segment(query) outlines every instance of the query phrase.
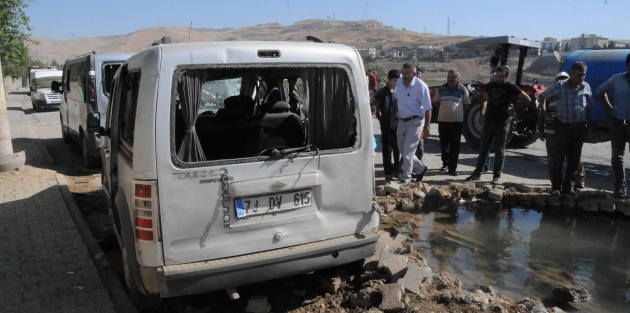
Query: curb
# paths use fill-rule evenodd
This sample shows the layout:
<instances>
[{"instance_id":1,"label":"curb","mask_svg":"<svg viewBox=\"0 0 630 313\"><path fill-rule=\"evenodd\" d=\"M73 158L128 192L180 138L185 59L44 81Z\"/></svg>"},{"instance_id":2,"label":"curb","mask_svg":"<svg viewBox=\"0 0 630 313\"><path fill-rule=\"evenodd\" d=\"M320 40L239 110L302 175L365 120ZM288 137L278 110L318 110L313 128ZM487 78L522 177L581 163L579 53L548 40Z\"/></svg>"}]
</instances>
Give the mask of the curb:
<instances>
[{"instance_id":1,"label":"curb","mask_svg":"<svg viewBox=\"0 0 630 313\"><path fill-rule=\"evenodd\" d=\"M64 175L56 173L56 177L63 199L74 222L91 256L104 288L110 296L110 300L113 304L117 312L123 312L138 313L130 299L125 289L115 275L108 261L103 257L105 254L93 236L87 224L83 218L73 198L68 186L67 181ZM97 256L101 256L97 260Z\"/></svg>"}]
</instances>

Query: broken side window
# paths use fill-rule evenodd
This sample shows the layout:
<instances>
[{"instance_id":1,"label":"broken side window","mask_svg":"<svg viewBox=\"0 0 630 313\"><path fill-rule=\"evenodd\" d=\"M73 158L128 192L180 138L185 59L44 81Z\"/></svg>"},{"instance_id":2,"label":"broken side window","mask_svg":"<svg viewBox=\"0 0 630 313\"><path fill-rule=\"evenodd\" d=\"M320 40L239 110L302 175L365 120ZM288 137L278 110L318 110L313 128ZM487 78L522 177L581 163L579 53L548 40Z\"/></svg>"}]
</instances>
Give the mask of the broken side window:
<instances>
[{"instance_id":1,"label":"broken side window","mask_svg":"<svg viewBox=\"0 0 630 313\"><path fill-rule=\"evenodd\" d=\"M286 67L219 68L182 70L175 73L179 76L174 98L174 147L179 161L184 163L240 159L270 158L266 152L272 149L295 148L309 146L324 153L328 150L342 149L355 147L357 135L356 105L352 86L346 68L339 66L312 66ZM196 135L203 158L185 159L181 157L187 149L197 149L196 145L191 144L192 129ZM195 110L195 106L188 104L184 99L199 99L195 118L186 108ZM308 119L300 119L300 109L302 102L309 109ZM191 71L197 72L195 85L200 88L183 88L190 83ZM190 92L199 93L191 98Z\"/></svg>"}]
</instances>

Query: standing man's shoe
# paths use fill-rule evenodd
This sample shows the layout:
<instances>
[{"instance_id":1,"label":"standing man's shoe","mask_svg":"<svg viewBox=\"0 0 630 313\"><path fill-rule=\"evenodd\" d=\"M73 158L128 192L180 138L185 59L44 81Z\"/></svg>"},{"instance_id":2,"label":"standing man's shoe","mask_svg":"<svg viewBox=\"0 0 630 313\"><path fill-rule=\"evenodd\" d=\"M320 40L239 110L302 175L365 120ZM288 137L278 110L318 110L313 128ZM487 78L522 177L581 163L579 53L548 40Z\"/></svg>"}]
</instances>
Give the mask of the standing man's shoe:
<instances>
[{"instance_id":1,"label":"standing man's shoe","mask_svg":"<svg viewBox=\"0 0 630 313\"><path fill-rule=\"evenodd\" d=\"M423 179L424 175L426 172L428 168L426 165L425 168L421 173L416 176L416 180L417 182L421 182Z\"/></svg>"},{"instance_id":2,"label":"standing man's shoe","mask_svg":"<svg viewBox=\"0 0 630 313\"><path fill-rule=\"evenodd\" d=\"M481 176L480 173L476 172L472 172L474 173L470 176L466 178L466 181L475 181L480 180Z\"/></svg>"},{"instance_id":3,"label":"standing man's shoe","mask_svg":"<svg viewBox=\"0 0 630 313\"><path fill-rule=\"evenodd\" d=\"M438 170L442 172L443 172L447 171L447 167L448 166L444 165Z\"/></svg>"},{"instance_id":4,"label":"standing man's shoe","mask_svg":"<svg viewBox=\"0 0 630 313\"><path fill-rule=\"evenodd\" d=\"M613 197L619 197L617 198L625 197L626 195L626 190L622 188L617 188L613 193Z\"/></svg>"},{"instance_id":5,"label":"standing man's shoe","mask_svg":"<svg viewBox=\"0 0 630 313\"><path fill-rule=\"evenodd\" d=\"M500 176L493 176L493 178L491 182L493 183L491 184L499 184L500 178Z\"/></svg>"},{"instance_id":6,"label":"standing man's shoe","mask_svg":"<svg viewBox=\"0 0 630 313\"><path fill-rule=\"evenodd\" d=\"M459 176L459 173L456 171L449 171L448 174L452 176Z\"/></svg>"}]
</instances>

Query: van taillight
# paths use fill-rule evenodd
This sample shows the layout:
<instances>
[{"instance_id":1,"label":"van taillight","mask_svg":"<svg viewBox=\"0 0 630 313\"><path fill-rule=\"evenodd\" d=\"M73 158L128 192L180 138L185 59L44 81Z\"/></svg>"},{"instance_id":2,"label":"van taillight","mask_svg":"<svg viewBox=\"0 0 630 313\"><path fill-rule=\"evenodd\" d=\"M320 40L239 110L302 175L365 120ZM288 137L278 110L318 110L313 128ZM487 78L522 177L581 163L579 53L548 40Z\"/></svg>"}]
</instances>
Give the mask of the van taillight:
<instances>
[{"instance_id":1,"label":"van taillight","mask_svg":"<svg viewBox=\"0 0 630 313\"><path fill-rule=\"evenodd\" d=\"M134 191L134 195L133 199L134 207L134 219L135 223L136 237L138 240L149 241L154 241L157 237L158 228L157 203L157 183L154 181L133 181Z\"/></svg>"}]
</instances>

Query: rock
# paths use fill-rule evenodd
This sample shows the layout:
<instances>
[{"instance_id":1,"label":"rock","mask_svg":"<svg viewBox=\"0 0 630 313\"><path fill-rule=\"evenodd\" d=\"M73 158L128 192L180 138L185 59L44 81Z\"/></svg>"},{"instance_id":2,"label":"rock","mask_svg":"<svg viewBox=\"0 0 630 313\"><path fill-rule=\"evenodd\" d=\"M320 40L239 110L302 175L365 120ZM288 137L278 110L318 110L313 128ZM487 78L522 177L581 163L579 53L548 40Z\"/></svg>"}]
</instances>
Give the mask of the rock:
<instances>
[{"instance_id":1,"label":"rock","mask_svg":"<svg viewBox=\"0 0 630 313\"><path fill-rule=\"evenodd\" d=\"M498 190L493 190L489 191L489 198L496 201L500 201L503 196L504 192L505 191L500 189Z\"/></svg>"},{"instance_id":2,"label":"rock","mask_svg":"<svg viewBox=\"0 0 630 313\"><path fill-rule=\"evenodd\" d=\"M485 191L490 192L492 189L493 191L493 186L490 184L484 184L482 187Z\"/></svg>"},{"instance_id":3,"label":"rock","mask_svg":"<svg viewBox=\"0 0 630 313\"><path fill-rule=\"evenodd\" d=\"M407 190L400 190L397 195L398 198L402 199L406 198L410 198L411 193L412 195L411 191Z\"/></svg>"},{"instance_id":4,"label":"rock","mask_svg":"<svg viewBox=\"0 0 630 313\"><path fill-rule=\"evenodd\" d=\"M579 286L565 285L566 286L558 287L554 288L552 292L555 298L562 302L583 302L588 301L591 297L590 293L583 287Z\"/></svg>"},{"instance_id":5,"label":"rock","mask_svg":"<svg viewBox=\"0 0 630 313\"><path fill-rule=\"evenodd\" d=\"M382 311L377 308L373 307L371 308L366 312L369 313L383 313Z\"/></svg>"},{"instance_id":6,"label":"rock","mask_svg":"<svg viewBox=\"0 0 630 313\"><path fill-rule=\"evenodd\" d=\"M572 210L576 208L576 201L577 201L576 197L575 197L568 195L563 195L561 198L561 205L563 208L570 209Z\"/></svg>"},{"instance_id":7,"label":"rock","mask_svg":"<svg viewBox=\"0 0 630 313\"><path fill-rule=\"evenodd\" d=\"M516 188L514 187L510 187L507 189L511 192L515 192L516 190Z\"/></svg>"},{"instance_id":8,"label":"rock","mask_svg":"<svg viewBox=\"0 0 630 313\"><path fill-rule=\"evenodd\" d=\"M461 281L456 277L449 273L445 272L442 272L432 276L432 284L435 286L436 290L440 290L447 289L458 292L461 291L462 285Z\"/></svg>"},{"instance_id":9,"label":"rock","mask_svg":"<svg viewBox=\"0 0 630 313\"><path fill-rule=\"evenodd\" d=\"M404 277L396 282L403 284L405 289L413 293L419 294L420 290L419 286L423 281L425 277L429 277L433 275L433 273L430 267L421 267L413 263L409 263L407 267L407 271Z\"/></svg>"},{"instance_id":10,"label":"rock","mask_svg":"<svg viewBox=\"0 0 630 313\"><path fill-rule=\"evenodd\" d=\"M403 234L399 233L400 234L397 234L394 240L396 242L398 242L402 244L407 241L407 236Z\"/></svg>"},{"instance_id":11,"label":"rock","mask_svg":"<svg viewBox=\"0 0 630 313\"><path fill-rule=\"evenodd\" d=\"M399 191L401 187L401 185L397 183L392 181L393 182L389 182L386 186L385 184L385 191L390 194L398 194Z\"/></svg>"},{"instance_id":12,"label":"rock","mask_svg":"<svg viewBox=\"0 0 630 313\"><path fill-rule=\"evenodd\" d=\"M473 182L475 183L475 187L478 188L482 188L485 184L486 186L487 182L477 181Z\"/></svg>"},{"instance_id":13,"label":"rock","mask_svg":"<svg viewBox=\"0 0 630 313\"><path fill-rule=\"evenodd\" d=\"M396 206L396 201L392 199L386 199L388 200L381 201L379 204L382 206L385 213L390 213L395 210Z\"/></svg>"},{"instance_id":14,"label":"rock","mask_svg":"<svg viewBox=\"0 0 630 313\"><path fill-rule=\"evenodd\" d=\"M605 212L609 212L611 213L615 211L615 205L612 201L611 199L601 199L599 203L599 210Z\"/></svg>"},{"instance_id":15,"label":"rock","mask_svg":"<svg viewBox=\"0 0 630 313\"><path fill-rule=\"evenodd\" d=\"M266 296L258 295L254 295L256 296L252 296L248 299L248 303L245 309L246 312L251 313L269 313L271 310L271 305L267 302L267 298Z\"/></svg>"},{"instance_id":16,"label":"rock","mask_svg":"<svg viewBox=\"0 0 630 313\"><path fill-rule=\"evenodd\" d=\"M557 307L553 307L551 310L551 313L564 313L566 312L561 309Z\"/></svg>"},{"instance_id":17,"label":"rock","mask_svg":"<svg viewBox=\"0 0 630 313\"><path fill-rule=\"evenodd\" d=\"M418 198L414 200L415 209L418 210L422 209L423 203L424 205L424 197L422 198Z\"/></svg>"},{"instance_id":18,"label":"rock","mask_svg":"<svg viewBox=\"0 0 630 313\"><path fill-rule=\"evenodd\" d=\"M384 185L380 185L375 188L375 195L378 196L386 196L387 192L385 191L385 187Z\"/></svg>"},{"instance_id":19,"label":"rock","mask_svg":"<svg viewBox=\"0 0 630 313\"><path fill-rule=\"evenodd\" d=\"M438 197L439 199L443 199L443 196L439 189L432 187L430 191L426 194L429 196L431 196Z\"/></svg>"},{"instance_id":20,"label":"rock","mask_svg":"<svg viewBox=\"0 0 630 313\"><path fill-rule=\"evenodd\" d=\"M530 193L533 192L533 187L532 187L528 185L522 184L518 184L514 187L516 187L516 191L517 190L520 192L526 193Z\"/></svg>"},{"instance_id":21,"label":"rock","mask_svg":"<svg viewBox=\"0 0 630 313\"><path fill-rule=\"evenodd\" d=\"M423 184L420 189L423 193L428 194L428 193L431 188L428 187L431 187L426 184Z\"/></svg>"},{"instance_id":22,"label":"rock","mask_svg":"<svg viewBox=\"0 0 630 313\"><path fill-rule=\"evenodd\" d=\"M384 250L382 250L381 256L378 263L377 268L383 268L385 260L386 261L394 257L394 254L387 249L390 246L386 246Z\"/></svg>"},{"instance_id":23,"label":"rock","mask_svg":"<svg viewBox=\"0 0 630 313\"><path fill-rule=\"evenodd\" d=\"M558 196L547 196L547 206L551 208L560 208L562 205L562 197Z\"/></svg>"},{"instance_id":24,"label":"rock","mask_svg":"<svg viewBox=\"0 0 630 313\"><path fill-rule=\"evenodd\" d=\"M544 189L542 186L533 186L532 189L533 192L536 193L542 193Z\"/></svg>"},{"instance_id":25,"label":"rock","mask_svg":"<svg viewBox=\"0 0 630 313\"><path fill-rule=\"evenodd\" d=\"M393 283L380 286L379 290L382 296L382 301L380 305L379 304L379 309L386 311L398 311L404 309L404 304L402 301L402 297L404 293L404 288L402 284L398 283Z\"/></svg>"},{"instance_id":26,"label":"rock","mask_svg":"<svg viewBox=\"0 0 630 313\"><path fill-rule=\"evenodd\" d=\"M375 292L374 288L370 287L367 287L356 293L351 295L350 298L350 304L352 308L360 307L364 308L371 307L372 305L371 297L373 292Z\"/></svg>"},{"instance_id":27,"label":"rock","mask_svg":"<svg viewBox=\"0 0 630 313\"><path fill-rule=\"evenodd\" d=\"M403 211L411 211L415 209L415 205L413 201L408 198L401 198L400 201L400 210Z\"/></svg>"},{"instance_id":28,"label":"rock","mask_svg":"<svg viewBox=\"0 0 630 313\"><path fill-rule=\"evenodd\" d=\"M384 261L383 264L385 271L389 276L391 282L396 282L405 275L408 261L408 257L403 255L396 255Z\"/></svg>"},{"instance_id":29,"label":"rock","mask_svg":"<svg viewBox=\"0 0 630 313\"><path fill-rule=\"evenodd\" d=\"M502 184L498 184L494 186L494 190L495 189L505 190L505 186L501 185Z\"/></svg>"},{"instance_id":30,"label":"rock","mask_svg":"<svg viewBox=\"0 0 630 313\"><path fill-rule=\"evenodd\" d=\"M530 197L531 201L531 205L534 207L537 207L542 208L546 206L546 196L538 195L531 195Z\"/></svg>"},{"instance_id":31,"label":"rock","mask_svg":"<svg viewBox=\"0 0 630 313\"><path fill-rule=\"evenodd\" d=\"M549 186L547 186L543 188L543 192L547 193L551 193L553 191L551 187Z\"/></svg>"},{"instance_id":32,"label":"rock","mask_svg":"<svg viewBox=\"0 0 630 313\"><path fill-rule=\"evenodd\" d=\"M492 286L486 285L480 285L479 288L480 290L493 296L496 296L496 291Z\"/></svg>"},{"instance_id":33,"label":"rock","mask_svg":"<svg viewBox=\"0 0 630 313\"><path fill-rule=\"evenodd\" d=\"M621 200L623 201L619 201L616 207L618 211L622 213L627 216L630 216L630 203L627 201L629 200Z\"/></svg>"},{"instance_id":34,"label":"rock","mask_svg":"<svg viewBox=\"0 0 630 313\"><path fill-rule=\"evenodd\" d=\"M322 279L321 287L327 291L333 294L336 294L341 285L341 279L338 277L326 277Z\"/></svg>"},{"instance_id":35,"label":"rock","mask_svg":"<svg viewBox=\"0 0 630 313\"><path fill-rule=\"evenodd\" d=\"M587 202L588 204L584 210L584 211L589 212L597 212L599 209L599 201L598 201L594 199Z\"/></svg>"},{"instance_id":36,"label":"rock","mask_svg":"<svg viewBox=\"0 0 630 313\"><path fill-rule=\"evenodd\" d=\"M423 191L419 190L414 190L413 195L416 199L419 198L424 198L426 195Z\"/></svg>"}]
</instances>

